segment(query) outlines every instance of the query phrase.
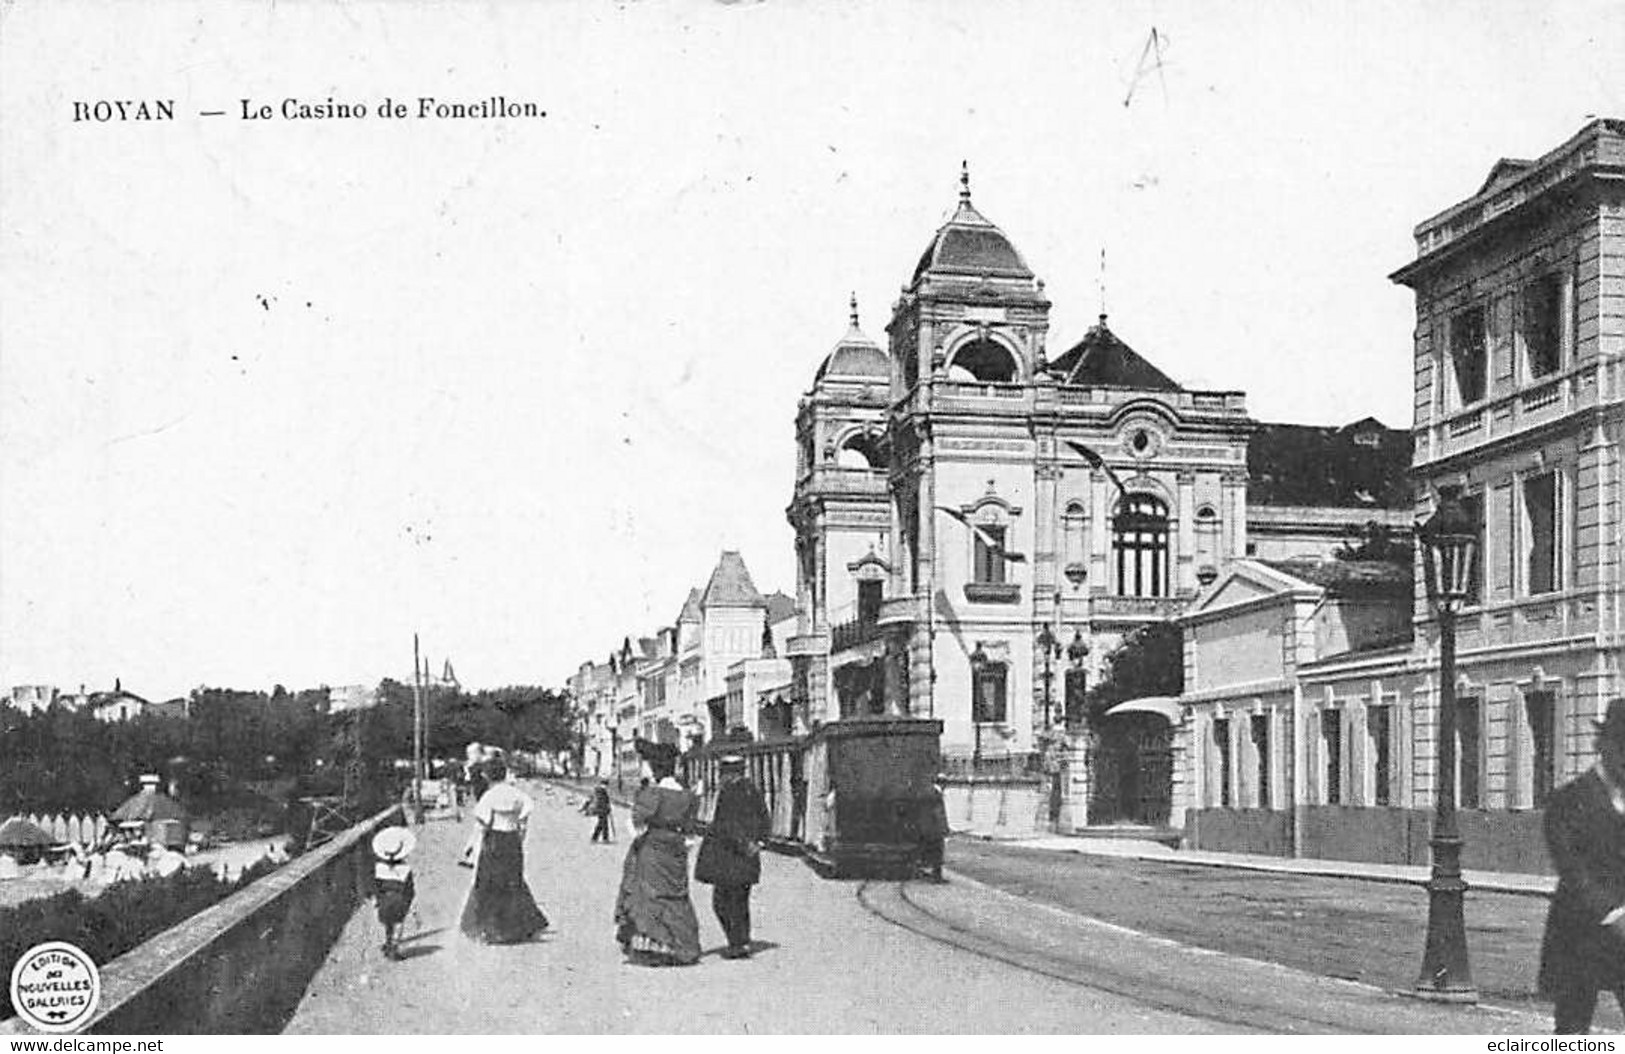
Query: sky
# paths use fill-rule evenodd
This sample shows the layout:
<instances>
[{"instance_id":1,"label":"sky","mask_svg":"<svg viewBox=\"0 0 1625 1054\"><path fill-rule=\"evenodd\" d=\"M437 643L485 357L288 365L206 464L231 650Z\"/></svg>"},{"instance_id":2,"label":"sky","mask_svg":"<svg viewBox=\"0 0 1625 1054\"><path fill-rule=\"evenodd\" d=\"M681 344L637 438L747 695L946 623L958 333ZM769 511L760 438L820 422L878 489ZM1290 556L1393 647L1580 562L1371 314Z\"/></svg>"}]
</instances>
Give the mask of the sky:
<instances>
[{"instance_id":1,"label":"sky","mask_svg":"<svg viewBox=\"0 0 1625 1054\"><path fill-rule=\"evenodd\" d=\"M1051 295L1051 355L1077 342L1105 303L1114 332L1186 386L1241 389L1260 420L1342 423L1368 415L1408 427L1412 299L1385 276L1414 256L1413 226L1474 192L1498 156L1540 156L1596 115L1625 116L1624 4L1579 3L788 2L96 3L19 0L0 7L0 685L123 686L157 700L200 686L307 687L410 677L413 634L470 687L562 683L580 663L670 622L725 549L740 549L759 588L794 593L791 500L796 402L845 328L849 294L876 340L915 260L956 204L961 161L968 163L975 206L1013 240ZM476 101L494 95L538 104L546 117L447 121L372 117L383 98ZM73 121L75 101L175 99L173 122ZM367 105L365 120L243 120L241 109L293 99Z\"/></svg>"}]
</instances>

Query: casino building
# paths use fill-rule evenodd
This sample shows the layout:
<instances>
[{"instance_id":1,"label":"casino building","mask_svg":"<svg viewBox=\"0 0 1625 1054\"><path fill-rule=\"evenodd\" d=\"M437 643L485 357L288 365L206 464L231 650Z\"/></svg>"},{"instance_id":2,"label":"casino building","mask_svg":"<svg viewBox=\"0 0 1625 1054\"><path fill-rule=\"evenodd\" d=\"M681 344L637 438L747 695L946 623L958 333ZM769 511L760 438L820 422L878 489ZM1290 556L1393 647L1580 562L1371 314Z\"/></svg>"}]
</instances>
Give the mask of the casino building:
<instances>
[{"instance_id":1,"label":"casino building","mask_svg":"<svg viewBox=\"0 0 1625 1054\"><path fill-rule=\"evenodd\" d=\"M943 721L942 748L950 775L1020 777L1038 783L1035 825L1091 823L1086 765L1054 766L1043 755L1078 747L1083 691L1125 635L1177 617L1232 561L1249 556L1265 561L1319 561L1372 522L1404 539L1412 519L1409 436L1367 418L1343 427L1263 424L1250 416L1241 391L1187 389L1130 346L1102 317L1079 338L1052 354L1046 289L1010 238L973 206L967 172L952 217L932 236L886 320L883 345L864 334L854 300L848 330L818 367L796 417L797 471L787 516L796 533L797 631L788 642L793 706L807 723L877 715L929 716ZM1153 714L1137 725L1137 767L1153 773L1134 800L1116 803L1126 818L1166 825L1180 771L1174 763L1171 714Z\"/></svg>"}]
</instances>

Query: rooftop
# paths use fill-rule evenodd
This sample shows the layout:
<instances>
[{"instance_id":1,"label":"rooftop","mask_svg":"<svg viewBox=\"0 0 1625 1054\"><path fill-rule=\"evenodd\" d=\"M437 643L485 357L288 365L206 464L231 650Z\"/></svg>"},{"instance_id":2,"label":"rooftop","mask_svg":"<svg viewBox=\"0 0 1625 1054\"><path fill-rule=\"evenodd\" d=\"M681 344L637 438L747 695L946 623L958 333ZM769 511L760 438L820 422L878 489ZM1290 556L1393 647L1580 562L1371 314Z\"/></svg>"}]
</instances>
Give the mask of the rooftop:
<instances>
[{"instance_id":1,"label":"rooftop","mask_svg":"<svg viewBox=\"0 0 1625 1054\"><path fill-rule=\"evenodd\" d=\"M912 277L911 284L928 274L980 275L1031 279L1033 274L1006 235L971 205L968 170L962 168L959 204L955 213L936 233L920 258Z\"/></svg>"},{"instance_id":2,"label":"rooftop","mask_svg":"<svg viewBox=\"0 0 1625 1054\"><path fill-rule=\"evenodd\" d=\"M1329 597L1375 597L1392 598L1409 596L1414 584L1412 568L1404 564L1370 560L1262 560L1258 562L1308 583L1323 588Z\"/></svg>"},{"instance_id":3,"label":"rooftop","mask_svg":"<svg viewBox=\"0 0 1625 1054\"><path fill-rule=\"evenodd\" d=\"M1107 326L1107 315L1101 314L1096 325L1091 327L1079 342L1049 365L1049 372L1069 385L1115 387L1163 391L1180 391L1181 386L1118 338Z\"/></svg>"},{"instance_id":4,"label":"rooftop","mask_svg":"<svg viewBox=\"0 0 1625 1054\"><path fill-rule=\"evenodd\" d=\"M1371 417L1340 427L1274 423L1262 423L1248 440L1248 503L1259 505L1313 506L1384 509L1409 508L1413 501L1407 474L1411 462L1412 438L1408 431L1388 428Z\"/></svg>"},{"instance_id":5,"label":"rooftop","mask_svg":"<svg viewBox=\"0 0 1625 1054\"><path fill-rule=\"evenodd\" d=\"M701 608L738 607L763 608L768 605L754 585L740 553L736 551L723 551L701 598Z\"/></svg>"},{"instance_id":6,"label":"rooftop","mask_svg":"<svg viewBox=\"0 0 1625 1054\"><path fill-rule=\"evenodd\" d=\"M848 330L820 366L815 376L815 384L826 379L839 380L890 381L890 362L887 356L859 327L856 299L854 293L850 302L850 317Z\"/></svg>"}]
</instances>

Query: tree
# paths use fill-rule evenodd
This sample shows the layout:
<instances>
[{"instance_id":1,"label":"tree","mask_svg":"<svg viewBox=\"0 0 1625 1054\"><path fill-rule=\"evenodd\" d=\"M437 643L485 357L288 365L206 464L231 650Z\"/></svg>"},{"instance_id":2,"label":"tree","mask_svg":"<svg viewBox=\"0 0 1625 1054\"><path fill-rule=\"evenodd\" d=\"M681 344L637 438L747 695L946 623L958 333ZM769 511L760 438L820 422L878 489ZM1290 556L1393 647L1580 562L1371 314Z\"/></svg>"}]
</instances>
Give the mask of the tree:
<instances>
[{"instance_id":1,"label":"tree","mask_svg":"<svg viewBox=\"0 0 1625 1054\"><path fill-rule=\"evenodd\" d=\"M1110 708L1123 701L1150 696L1178 696L1182 693L1184 669L1182 631L1177 623L1169 621L1144 626L1127 637L1107 658L1107 672L1090 691L1088 709L1091 722L1099 719Z\"/></svg>"},{"instance_id":2,"label":"tree","mask_svg":"<svg viewBox=\"0 0 1625 1054\"><path fill-rule=\"evenodd\" d=\"M1374 521L1369 521L1361 527L1349 527L1346 532L1347 540L1332 553L1336 559L1344 561L1377 561L1409 566L1413 559L1413 546L1409 539L1398 539L1388 526Z\"/></svg>"}]
</instances>

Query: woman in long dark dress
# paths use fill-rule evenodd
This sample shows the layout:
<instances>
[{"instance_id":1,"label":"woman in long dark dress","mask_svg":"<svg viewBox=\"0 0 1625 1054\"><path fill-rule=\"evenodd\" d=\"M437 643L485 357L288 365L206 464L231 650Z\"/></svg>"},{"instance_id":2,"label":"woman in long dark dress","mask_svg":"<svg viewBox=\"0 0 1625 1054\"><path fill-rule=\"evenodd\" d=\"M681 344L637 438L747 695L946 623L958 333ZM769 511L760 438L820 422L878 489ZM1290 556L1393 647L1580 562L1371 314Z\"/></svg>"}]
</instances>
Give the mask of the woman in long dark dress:
<instances>
[{"instance_id":1,"label":"woman in long dark dress","mask_svg":"<svg viewBox=\"0 0 1625 1054\"><path fill-rule=\"evenodd\" d=\"M550 924L534 899L523 876L523 841L534 802L509 780L506 765L498 760L486 764L486 773L492 784L475 806L474 813L480 839L474 882L459 923L464 934L483 943L517 943L535 938Z\"/></svg>"},{"instance_id":2,"label":"woman in long dark dress","mask_svg":"<svg viewBox=\"0 0 1625 1054\"><path fill-rule=\"evenodd\" d=\"M638 832L627 853L615 913L618 941L629 956L652 965L689 965L698 961L701 953L697 918L688 891L688 854L685 834L693 830L700 800L674 780L675 752L655 752L645 756L655 782L638 790L633 803L633 828Z\"/></svg>"}]
</instances>

